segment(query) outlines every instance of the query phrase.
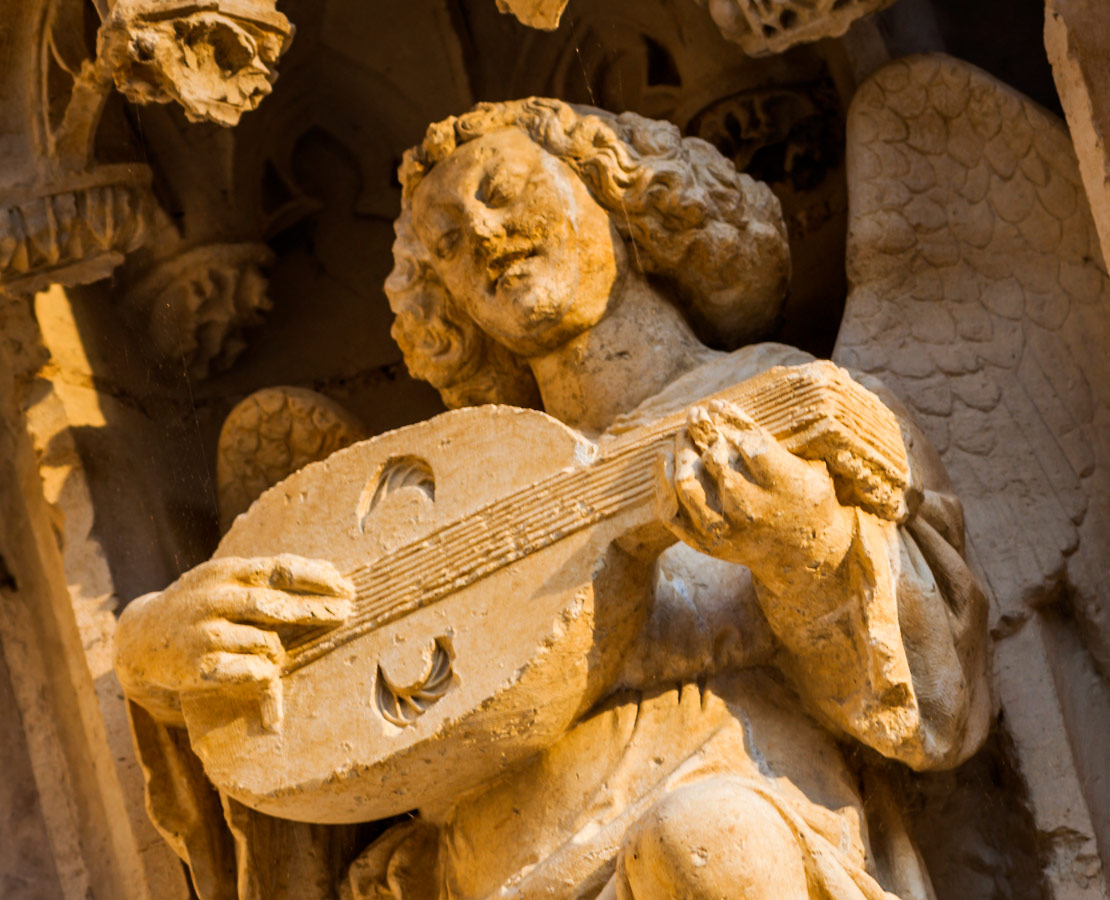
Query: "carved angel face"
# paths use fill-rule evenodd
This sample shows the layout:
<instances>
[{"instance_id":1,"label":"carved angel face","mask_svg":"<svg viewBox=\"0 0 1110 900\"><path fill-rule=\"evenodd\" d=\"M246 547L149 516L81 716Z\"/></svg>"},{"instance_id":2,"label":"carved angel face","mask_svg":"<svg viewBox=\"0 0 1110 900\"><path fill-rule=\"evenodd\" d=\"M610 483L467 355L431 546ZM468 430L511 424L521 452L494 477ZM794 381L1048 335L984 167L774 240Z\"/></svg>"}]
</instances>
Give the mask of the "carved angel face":
<instances>
[{"instance_id":1,"label":"carved angel face","mask_svg":"<svg viewBox=\"0 0 1110 900\"><path fill-rule=\"evenodd\" d=\"M580 178L568 165L537 145L522 130L504 129L466 143L430 171L413 194L412 208L416 234L435 259L435 266L446 287L482 329L512 351L528 358L550 351L596 324L604 315L625 259L623 244L604 209L595 201Z\"/></svg>"}]
</instances>

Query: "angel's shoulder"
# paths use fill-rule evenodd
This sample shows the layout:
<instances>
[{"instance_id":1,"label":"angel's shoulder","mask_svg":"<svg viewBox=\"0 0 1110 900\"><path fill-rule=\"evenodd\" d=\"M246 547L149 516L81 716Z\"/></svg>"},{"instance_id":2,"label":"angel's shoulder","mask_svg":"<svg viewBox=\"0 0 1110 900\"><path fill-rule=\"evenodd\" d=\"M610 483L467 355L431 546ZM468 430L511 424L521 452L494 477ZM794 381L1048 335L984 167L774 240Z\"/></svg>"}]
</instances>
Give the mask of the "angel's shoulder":
<instances>
[{"instance_id":1,"label":"angel's shoulder","mask_svg":"<svg viewBox=\"0 0 1110 900\"><path fill-rule=\"evenodd\" d=\"M797 365L812 361L812 355L789 345L771 342L749 344L729 353L711 353L703 363L674 380L661 391L645 400L632 410L619 417L610 427L610 432L618 433L659 419L776 366Z\"/></svg>"}]
</instances>

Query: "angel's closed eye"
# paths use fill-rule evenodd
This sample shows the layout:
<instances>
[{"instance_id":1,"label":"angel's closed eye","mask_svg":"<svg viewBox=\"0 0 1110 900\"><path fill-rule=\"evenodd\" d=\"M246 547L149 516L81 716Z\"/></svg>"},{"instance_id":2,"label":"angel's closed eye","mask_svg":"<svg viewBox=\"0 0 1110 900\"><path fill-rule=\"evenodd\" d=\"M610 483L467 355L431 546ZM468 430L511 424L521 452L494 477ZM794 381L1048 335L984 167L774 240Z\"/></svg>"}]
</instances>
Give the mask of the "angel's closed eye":
<instances>
[{"instance_id":1,"label":"angel's closed eye","mask_svg":"<svg viewBox=\"0 0 1110 900\"><path fill-rule=\"evenodd\" d=\"M461 237L461 229L457 228L451 228L440 236L436 242L434 250L436 256L441 259L447 259L457 250Z\"/></svg>"}]
</instances>

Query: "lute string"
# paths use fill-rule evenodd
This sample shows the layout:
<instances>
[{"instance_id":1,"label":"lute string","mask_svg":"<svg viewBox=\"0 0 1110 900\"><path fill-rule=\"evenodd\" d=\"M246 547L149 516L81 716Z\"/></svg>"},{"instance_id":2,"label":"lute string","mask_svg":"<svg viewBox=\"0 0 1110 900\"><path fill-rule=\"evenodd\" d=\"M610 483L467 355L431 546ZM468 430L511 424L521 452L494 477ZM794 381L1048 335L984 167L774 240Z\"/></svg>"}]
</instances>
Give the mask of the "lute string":
<instances>
[{"instance_id":1,"label":"lute string","mask_svg":"<svg viewBox=\"0 0 1110 900\"><path fill-rule=\"evenodd\" d=\"M584 469L560 472L466 517L467 531L485 534L485 540L468 542L451 527L461 525L457 521L379 561L381 575L375 580L369 567L361 567L358 591L359 611L341 627L290 646L287 671L295 670L350 640L481 579L523 557L650 498L654 487L653 467L657 453L668 436L664 433ZM498 527L503 505L521 495L542 498L535 511L522 526L533 532L523 540L512 538L523 530L519 520L509 528ZM550 509L552 493L562 493L564 514L552 523ZM439 561L421 578L411 577L428 561ZM446 556L441 552L443 543L454 549ZM597 480L580 477L592 473ZM400 572L394 565L403 562Z\"/></svg>"},{"instance_id":2,"label":"lute string","mask_svg":"<svg viewBox=\"0 0 1110 900\"><path fill-rule=\"evenodd\" d=\"M666 416L653 426L637 430L636 437L602 447L602 458L591 464L555 473L455 521L371 563L356 567L348 575L356 586L356 614L342 626L327 632L308 632L290 645L286 671L293 671L365 633L476 582L519 559L649 498L654 485L652 470L660 450L678 431L685 417L680 413ZM770 389L755 387L746 392L730 392L730 398L780 439L829 414L827 385L807 380L772 383ZM889 461L905 455L896 421L874 396L848 381L847 398L834 392L835 416L857 434L867 435L872 450Z\"/></svg>"}]
</instances>

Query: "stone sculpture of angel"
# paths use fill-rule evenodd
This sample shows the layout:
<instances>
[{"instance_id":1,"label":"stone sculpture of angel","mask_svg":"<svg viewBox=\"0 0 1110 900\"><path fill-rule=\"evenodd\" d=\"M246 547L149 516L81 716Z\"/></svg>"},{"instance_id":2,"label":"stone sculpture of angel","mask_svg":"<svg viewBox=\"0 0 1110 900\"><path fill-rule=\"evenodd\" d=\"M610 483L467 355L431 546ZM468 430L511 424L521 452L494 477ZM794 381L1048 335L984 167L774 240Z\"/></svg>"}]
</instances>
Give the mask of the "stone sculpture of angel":
<instances>
[{"instance_id":1,"label":"stone sculpture of angel","mask_svg":"<svg viewBox=\"0 0 1110 900\"><path fill-rule=\"evenodd\" d=\"M740 409L699 399L778 365L810 365L809 356L782 344L750 343L733 352L712 351L703 341L755 342L775 321L788 281L788 252L777 200L708 147L666 124L542 99L485 105L432 127L402 165L403 207L388 290L409 371L437 386L449 407L484 403L534 405L598 440L677 410L690 410L659 492L669 526L683 539L644 564L651 584L651 602L598 698L549 746L523 760L486 759L476 744L474 765L397 772L404 805L386 812L419 812L373 835L364 828L273 819L212 788L190 750L180 696L254 687L265 694L281 674L282 634L297 625L339 624L349 615L351 586L326 560L216 558L126 609L118 630L117 670L133 706L154 821L190 866L200 898L683 897L928 899L934 894L882 778L862 780L843 748L924 770L956 766L977 750L989 729L985 594L966 560L963 499L978 558L994 550L990 513L1015 480L1049 497L1044 486L1002 459L986 463L977 435L1005 427L993 413L1020 382L1041 416L1019 353L1033 328L1082 341L1086 311L1105 298L1105 277L1084 255L1093 244L1073 163L1025 100L970 67L932 58L897 63L863 87L852 112L852 234L848 254L854 289L836 354L900 417L917 491L900 522L883 519L841 498L825 464L791 454ZM1082 460L1092 416L1105 412L1091 389L1073 421L1075 483L1093 468ZM1075 548L1075 509L1062 508L1057 548L1040 541L1037 574ZM1073 296L1079 331L1054 319L1052 298ZM993 582L1010 564L1002 553L986 569ZM1022 454L1027 431L998 438ZM1029 135L1028 153L1014 152L1015 127ZM964 478L958 494L943 466Z\"/></svg>"}]
</instances>

